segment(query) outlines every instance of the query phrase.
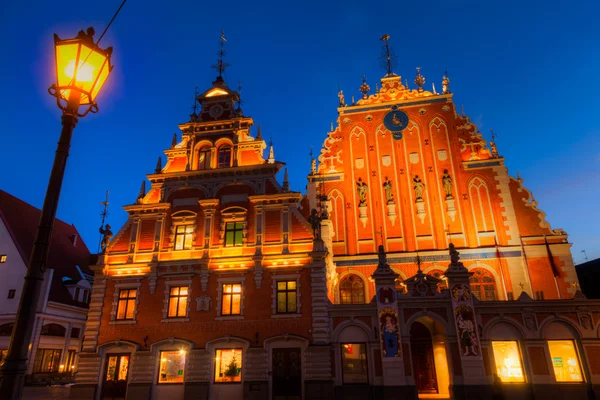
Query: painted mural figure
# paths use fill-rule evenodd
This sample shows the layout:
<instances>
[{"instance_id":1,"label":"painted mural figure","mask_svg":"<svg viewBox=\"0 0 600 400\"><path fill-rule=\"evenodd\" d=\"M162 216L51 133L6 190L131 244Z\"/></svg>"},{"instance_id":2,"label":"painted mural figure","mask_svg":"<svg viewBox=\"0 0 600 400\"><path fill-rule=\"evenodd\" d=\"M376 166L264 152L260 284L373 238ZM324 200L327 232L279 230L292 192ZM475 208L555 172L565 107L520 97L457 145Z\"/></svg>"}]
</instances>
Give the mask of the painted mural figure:
<instances>
[{"instance_id":1,"label":"painted mural figure","mask_svg":"<svg viewBox=\"0 0 600 400\"><path fill-rule=\"evenodd\" d=\"M367 198L368 186L363 182L361 178L359 178L356 184L357 185L357 189L359 200L359 207L361 207L366 206Z\"/></svg>"},{"instance_id":2,"label":"painted mural figure","mask_svg":"<svg viewBox=\"0 0 600 400\"><path fill-rule=\"evenodd\" d=\"M388 358L391 357L395 357L399 355L399 339L397 319L397 313L393 310L388 308L380 311L380 320L382 335L384 353L384 357Z\"/></svg>"},{"instance_id":3,"label":"painted mural figure","mask_svg":"<svg viewBox=\"0 0 600 400\"><path fill-rule=\"evenodd\" d=\"M394 196L392 190L392 184L390 180L386 177L386 179L384 183L383 182L383 187L385 192L387 204L389 205L394 204Z\"/></svg>"},{"instance_id":4,"label":"painted mural figure","mask_svg":"<svg viewBox=\"0 0 600 400\"><path fill-rule=\"evenodd\" d=\"M475 327L472 319L473 315L473 311L466 305L461 305L456 310L456 318L462 352L464 356L472 355L476 356L479 355L478 346L478 342Z\"/></svg>"},{"instance_id":5,"label":"painted mural figure","mask_svg":"<svg viewBox=\"0 0 600 400\"><path fill-rule=\"evenodd\" d=\"M447 169L445 169L444 172L442 179L443 187L446 195L446 199L450 199L453 197L452 194L453 185L452 184L452 179L449 174Z\"/></svg>"},{"instance_id":6,"label":"painted mural figure","mask_svg":"<svg viewBox=\"0 0 600 400\"><path fill-rule=\"evenodd\" d=\"M104 229L102 226L99 228L99 232L103 235L101 243L101 246L102 252L105 252L113 236L113 234L111 230L111 226L107 223Z\"/></svg>"},{"instance_id":7,"label":"painted mural figure","mask_svg":"<svg viewBox=\"0 0 600 400\"><path fill-rule=\"evenodd\" d=\"M413 187L415 191L416 199L418 201L422 201L423 193L425 186L425 185L420 179L418 175L414 175L416 176L413 179Z\"/></svg>"}]
</instances>

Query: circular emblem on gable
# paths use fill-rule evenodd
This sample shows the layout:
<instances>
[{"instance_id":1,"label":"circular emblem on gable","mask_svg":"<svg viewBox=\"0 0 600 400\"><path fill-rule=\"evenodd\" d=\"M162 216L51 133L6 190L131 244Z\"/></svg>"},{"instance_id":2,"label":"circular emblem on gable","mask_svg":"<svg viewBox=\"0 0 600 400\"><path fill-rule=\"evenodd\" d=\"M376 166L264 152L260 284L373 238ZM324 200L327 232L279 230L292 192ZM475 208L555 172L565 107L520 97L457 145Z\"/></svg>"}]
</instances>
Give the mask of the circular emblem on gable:
<instances>
[{"instance_id":1,"label":"circular emblem on gable","mask_svg":"<svg viewBox=\"0 0 600 400\"><path fill-rule=\"evenodd\" d=\"M384 117L383 121L385 126L389 131L394 132L399 132L406 128L408 124L409 119L407 114L400 110L395 109L387 113ZM400 136L399 140L401 138L401 134Z\"/></svg>"},{"instance_id":2,"label":"circular emblem on gable","mask_svg":"<svg viewBox=\"0 0 600 400\"><path fill-rule=\"evenodd\" d=\"M223 113L223 108L221 105L217 104L217 105L212 106L209 111L209 115L214 118L216 118L220 117Z\"/></svg>"}]
</instances>

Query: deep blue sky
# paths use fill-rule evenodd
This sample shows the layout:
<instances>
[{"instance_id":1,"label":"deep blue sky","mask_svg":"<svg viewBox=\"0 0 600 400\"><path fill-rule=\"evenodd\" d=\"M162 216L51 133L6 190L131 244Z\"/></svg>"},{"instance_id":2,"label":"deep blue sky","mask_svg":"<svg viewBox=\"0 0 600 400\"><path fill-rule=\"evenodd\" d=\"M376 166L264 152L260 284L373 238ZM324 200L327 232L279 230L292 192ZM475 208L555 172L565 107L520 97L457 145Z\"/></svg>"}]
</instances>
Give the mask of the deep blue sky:
<instances>
[{"instance_id":1,"label":"deep blue sky","mask_svg":"<svg viewBox=\"0 0 600 400\"><path fill-rule=\"evenodd\" d=\"M82 118L76 128L57 217L76 225L92 252L97 248L100 206L105 190L111 189L110 224L119 228L127 217L121 206L134 201L144 175L153 171L158 156L168 147L178 124L188 120L195 85L206 90L216 75L213 69L219 35L223 28L228 39L227 81L233 88L242 80L245 113L262 125L264 137L273 137L276 158L289 164L292 189L304 191L309 165L309 145L318 150L336 113L338 84L349 99L358 93L361 75L366 74L371 87L384 74L379 61L381 34L388 33L398 58L395 71L412 82L416 66L421 66L429 89L432 81L439 90L444 69L449 71L454 98L488 138L490 126L497 132L499 151L504 156L511 175L519 171L553 227L568 231L577 263L583 261L583 248L590 259L600 256L600 126L598 118L600 78L600 3L596 1L577 2L519 1L296 1L128 1L102 42L113 47L115 69L99 99L100 113ZM68 3L5 0L0 2L0 74L4 95L0 97L1 188L41 208L60 127L60 112L46 91L53 80L53 33L66 38L91 25L101 32L122 0Z\"/></svg>"}]
</instances>

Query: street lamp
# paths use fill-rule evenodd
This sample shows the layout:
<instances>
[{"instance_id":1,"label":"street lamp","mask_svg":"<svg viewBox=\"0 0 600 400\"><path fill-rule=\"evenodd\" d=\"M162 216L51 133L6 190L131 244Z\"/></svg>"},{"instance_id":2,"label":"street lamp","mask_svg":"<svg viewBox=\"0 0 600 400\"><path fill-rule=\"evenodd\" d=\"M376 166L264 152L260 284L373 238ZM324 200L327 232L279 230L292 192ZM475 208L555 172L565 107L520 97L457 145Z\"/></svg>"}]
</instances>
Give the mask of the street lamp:
<instances>
[{"instance_id":1,"label":"street lamp","mask_svg":"<svg viewBox=\"0 0 600 400\"><path fill-rule=\"evenodd\" d=\"M23 389L27 367L27 356L46 267L46 260L51 240L52 232L73 131L79 117L84 117L89 112L95 113L99 110L95 100L113 67L110 63L112 48L100 49L93 39L94 29L89 27L86 32L80 31L76 38L63 40L54 35L56 64L56 82L49 89L49 93L56 98L57 104L62 111L62 128L34 242L27 268L23 289L7 355L0 371L0 398L4 400L20 400Z\"/></svg>"}]
</instances>

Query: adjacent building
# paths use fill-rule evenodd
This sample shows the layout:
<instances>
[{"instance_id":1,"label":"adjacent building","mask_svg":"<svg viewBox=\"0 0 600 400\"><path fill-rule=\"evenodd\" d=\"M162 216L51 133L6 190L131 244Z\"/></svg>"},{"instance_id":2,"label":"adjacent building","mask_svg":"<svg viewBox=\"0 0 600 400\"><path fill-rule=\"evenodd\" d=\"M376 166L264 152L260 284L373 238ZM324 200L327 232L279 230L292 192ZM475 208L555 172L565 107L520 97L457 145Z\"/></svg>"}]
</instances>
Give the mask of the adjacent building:
<instances>
[{"instance_id":1,"label":"adjacent building","mask_svg":"<svg viewBox=\"0 0 600 400\"><path fill-rule=\"evenodd\" d=\"M92 276L88 266L90 262L90 253L75 227L57 219L55 223L42 290L34 324L33 335L28 356L28 366L27 373L29 380L36 381L67 378L75 373L77 368L77 356L79 352L88 310L88 306L92 285ZM0 300L0 364L6 355L23 287L27 264L31 252L40 215L40 210L5 192L0 190Z\"/></svg>"},{"instance_id":2,"label":"adjacent building","mask_svg":"<svg viewBox=\"0 0 600 400\"><path fill-rule=\"evenodd\" d=\"M76 384L72 389L73 398L182 399L262 399L469 398L593 398L600 377L599 302L586 299L579 290L566 232L551 227L521 178L511 177L493 141L489 145L469 118L455 108L448 75L443 77L440 93L424 90L424 78L418 70L413 89L390 69L373 90L363 81L360 99L349 104L340 91L337 123L326 136L320 154L312 163L306 194L291 191L286 172L281 184L275 176L285 165L274 158L274 149L265 143L259 126L241 110L238 93L228 87L221 75L197 99L201 109L180 125L181 139L177 136L148 176L133 204L124 207L130 218L114 235L106 228L107 247L93 267L94 282Z\"/></svg>"}]
</instances>

